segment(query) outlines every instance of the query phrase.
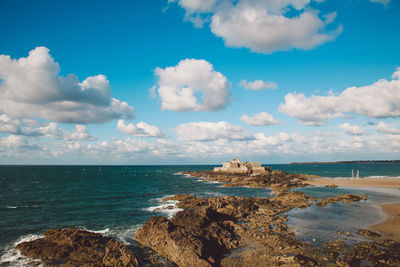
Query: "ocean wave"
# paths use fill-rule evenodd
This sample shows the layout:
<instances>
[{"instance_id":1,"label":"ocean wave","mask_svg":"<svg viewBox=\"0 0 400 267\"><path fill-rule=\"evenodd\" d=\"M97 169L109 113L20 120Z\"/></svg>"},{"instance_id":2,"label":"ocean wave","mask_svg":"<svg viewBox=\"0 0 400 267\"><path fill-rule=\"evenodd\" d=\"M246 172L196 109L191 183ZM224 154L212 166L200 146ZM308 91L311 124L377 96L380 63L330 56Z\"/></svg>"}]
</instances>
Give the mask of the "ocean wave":
<instances>
[{"instance_id":1,"label":"ocean wave","mask_svg":"<svg viewBox=\"0 0 400 267\"><path fill-rule=\"evenodd\" d=\"M30 265L29 263L36 262L34 263L40 264L36 266L43 266L40 262L39 260L33 260L21 254L19 250L15 248L20 243L33 241L45 237L42 235L30 234L21 237L9 247L5 249L5 250L0 256L0 266L4 266L23 267Z\"/></svg>"},{"instance_id":2,"label":"ocean wave","mask_svg":"<svg viewBox=\"0 0 400 267\"><path fill-rule=\"evenodd\" d=\"M223 184L221 182L212 180L202 180L205 182L211 184Z\"/></svg>"},{"instance_id":3,"label":"ocean wave","mask_svg":"<svg viewBox=\"0 0 400 267\"><path fill-rule=\"evenodd\" d=\"M32 206L26 205L22 206L6 206L7 209L11 209L24 208L36 208L39 206L35 205Z\"/></svg>"},{"instance_id":4,"label":"ocean wave","mask_svg":"<svg viewBox=\"0 0 400 267\"><path fill-rule=\"evenodd\" d=\"M400 179L400 176L391 176L375 175L377 176L373 176L357 177L344 177L340 176L336 177L326 176L322 176L319 178L339 179L337 178L342 179Z\"/></svg>"},{"instance_id":5,"label":"ocean wave","mask_svg":"<svg viewBox=\"0 0 400 267\"><path fill-rule=\"evenodd\" d=\"M103 234L101 235L105 235L111 230L108 228L101 230L91 230L83 227L83 229L89 232Z\"/></svg>"},{"instance_id":6,"label":"ocean wave","mask_svg":"<svg viewBox=\"0 0 400 267\"><path fill-rule=\"evenodd\" d=\"M134 242L134 236L137 230L141 227L142 227L142 224L137 224L127 227L121 227L109 230L105 235L110 237L116 240L121 242L125 245L132 245Z\"/></svg>"},{"instance_id":7,"label":"ocean wave","mask_svg":"<svg viewBox=\"0 0 400 267\"><path fill-rule=\"evenodd\" d=\"M363 178L376 179L400 179L400 176L369 176L365 177L361 177Z\"/></svg>"},{"instance_id":8,"label":"ocean wave","mask_svg":"<svg viewBox=\"0 0 400 267\"><path fill-rule=\"evenodd\" d=\"M176 213L183 210L183 209L177 207L177 205L176 204L180 201L175 200L171 200L163 201L163 199L170 197L172 197L172 195L166 195L165 197L155 199L160 203L162 203L162 204L154 206L149 207L144 209L146 211L151 212L155 213L154 212L166 214L169 219L173 217Z\"/></svg>"},{"instance_id":9,"label":"ocean wave","mask_svg":"<svg viewBox=\"0 0 400 267\"><path fill-rule=\"evenodd\" d=\"M144 209L150 212L153 212L162 213L166 214L169 219L173 217L176 213L183 210L184 209L178 208L175 204L171 203L167 203L169 204L164 204L156 206L154 206Z\"/></svg>"}]
</instances>

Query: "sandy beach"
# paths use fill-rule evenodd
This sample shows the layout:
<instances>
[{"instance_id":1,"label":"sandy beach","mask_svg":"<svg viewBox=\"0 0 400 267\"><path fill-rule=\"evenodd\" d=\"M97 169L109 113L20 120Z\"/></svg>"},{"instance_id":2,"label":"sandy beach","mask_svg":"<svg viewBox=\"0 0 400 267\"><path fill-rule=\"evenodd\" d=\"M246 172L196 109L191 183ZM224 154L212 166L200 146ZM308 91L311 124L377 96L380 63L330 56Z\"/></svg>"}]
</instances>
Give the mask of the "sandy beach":
<instances>
[{"instance_id":1,"label":"sandy beach","mask_svg":"<svg viewBox=\"0 0 400 267\"><path fill-rule=\"evenodd\" d=\"M391 204L386 204L380 205L382 211L386 214L387 218L382 222L378 224L370 226L371 229L374 230L385 233L386 237L397 241L400 241L400 203L395 203Z\"/></svg>"},{"instance_id":2,"label":"sandy beach","mask_svg":"<svg viewBox=\"0 0 400 267\"><path fill-rule=\"evenodd\" d=\"M330 185L334 184L340 187L373 187L396 188L400 188L400 178L332 178L314 178L307 180L308 184L316 186L323 186Z\"/></svg>"}]
</instances>

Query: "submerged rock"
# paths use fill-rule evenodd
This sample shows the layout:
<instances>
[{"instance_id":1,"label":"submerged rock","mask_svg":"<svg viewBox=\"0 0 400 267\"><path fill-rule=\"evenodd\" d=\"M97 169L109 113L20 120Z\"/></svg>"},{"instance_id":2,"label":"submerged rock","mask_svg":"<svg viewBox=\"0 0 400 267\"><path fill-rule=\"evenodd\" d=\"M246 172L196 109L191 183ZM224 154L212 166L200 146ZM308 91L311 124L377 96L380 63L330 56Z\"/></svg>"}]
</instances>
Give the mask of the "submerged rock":
<instances>
[{"instance_id":1,"label":"submerged rock","mask_svg":"<svg viewBox=\"0 0 400 267\"><path fill-rule=\"evenodd\" d=\"M320 206L325 206L330 203L338 203L336 202L350 203L359 201L363 200L367 200L368 196L367 194L361 195L346 194L336 197L330 197L321 199L319 202L315 203L315 205Z\"/></svg>"},{"instance_id":2,"label":"submerged rock","mask_svg":"<svg viewBox=\"0 0 400 267\"><path fill-rule=\"evenodd\" d=\"M73 228L61 230L53 229L43 232L44 238L18 244L17 247L24 256L35 259L40 259L44 266L114 266L118 267L139 266L138 260L132 251L131 251L123 244L108 237L105 237L100 234Z\"/></svg>"},{"instance_id":3,"label":"submerged rock","mask_svg":"<svg viewBox=\"0 0 400 267\"><path fill-rule=\"evenodd\" d=\"M377 232L366 229L361 229L357 231L357 235L358 234L365 237L370 239L379 238L383 235Z\"/></svg>"}]
</instances>

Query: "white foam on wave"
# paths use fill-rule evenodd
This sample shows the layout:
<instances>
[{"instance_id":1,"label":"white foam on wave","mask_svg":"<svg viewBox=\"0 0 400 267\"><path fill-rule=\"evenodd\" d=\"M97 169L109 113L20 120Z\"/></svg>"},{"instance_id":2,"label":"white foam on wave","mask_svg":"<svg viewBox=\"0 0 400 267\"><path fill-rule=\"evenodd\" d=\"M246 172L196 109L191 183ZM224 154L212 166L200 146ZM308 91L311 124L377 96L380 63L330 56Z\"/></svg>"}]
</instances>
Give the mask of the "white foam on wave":
<instances>
[{"instance_id":1,"label":"white foam on wave","mask_svg":"<svg viewBox=\"0 0 400 267\"><path fill-rule=\"evenodd\" d=\"M360 179L358 180L367 179L400 179L400 176L383 176L375 175L377 176L373 176L357 177L344 177L338 176L340 177L323 176L319 177L321 178L338 179Z\"/></svg>"},{"instance_id":2,"label":"white foam on wave","mask_svg":"<svg viewBox=\"0 0 400 267\"><path fill-rule=\"evenodd\" d=\"M162 204L155 206L153 206L143 209L150 212L154 212L166 214L169 219L173 217L176 213L183 210L183 209L177 207L177 205L176 204L180 201L174 200L170 200L164 201L163 199L170 197L172 197L172 195L166 195L165 197L155 199L160 203L162 203Z\"/></svg>"},{"instance_id":3,"label":"white foam on wave","mask_svg":"<svg viewBox=\"0 0 400 267\"><path fill-rule=\"evenodd\" d=\"M24 267L29 265L29 263L34 262L39 264L41 262L38 260L33 260L21 254L20 251L15 247L20 243L33 241L44 237L43 235L29 234L30 235L23 236L15 242L13 243L11 247L6 248L4 252L0 255L0 265L3 266ZM44 266L41 264L37 266Z\"/></svg>"},{"instance_id":4,"label":"white foam on wave","mask_svg":"<svg viewBox=\"0 0 400 267\"><path fill-rule=\"evenodd\" d=\"M36 208L39 206L35 205L32 206L26 205L22 206L6 206L7 209L11 209L24 208Z\"/></svg>"},{"instance_id":5,"label":"white foam on wave","mask_svg":"<svg viewBox=\"0 0 400 267\"><path fill-rule=\"evenodd\" d=\"M362 178L375 179L400 179L400 176L366 176L368 177L364 177Z\"/></svg>"},{"instance_id":6,"label":"white foam on wave","mask_svg":"<svg viewBox=\"0 0 400 267\"><path fill-rule=\"evenodd\" d=\"M204 180L204 182L211 184L221 184L221 182L212 180Z\"/></svg>"},{"instance_id":7,"label":"white foam on wave","mask_svg":"<svg viewBox=\"0 0 400 267\"><path fill-rule=\"evenodd\" d=\"M134 236L136 232L142 226L141 224L137 224L127 227L128 228L123 227L112 229L105 234L105 235L115 239L121 242L125 245L132 245L134 241Z\"/></svg>"},{"instance_id":8,"label":"white foam on wave","mask_svg":"<svg viewBox=\"0 0 400 267\"><path fill-rule=\"evenodd\" d=\"M83 229L89 232L103 234L101 235L105 235L111 230L108 228L101 230L91 230L83 227Z\"/></svg>"}]
</instances>

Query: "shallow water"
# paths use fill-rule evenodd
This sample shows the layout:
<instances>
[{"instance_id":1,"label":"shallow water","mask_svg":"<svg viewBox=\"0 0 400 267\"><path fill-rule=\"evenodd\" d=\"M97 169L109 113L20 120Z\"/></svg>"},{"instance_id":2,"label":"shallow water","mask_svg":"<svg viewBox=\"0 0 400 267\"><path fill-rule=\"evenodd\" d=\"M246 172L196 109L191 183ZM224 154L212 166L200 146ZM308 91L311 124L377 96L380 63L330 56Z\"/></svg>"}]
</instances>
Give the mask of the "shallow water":
<instances>
[{"instance_id":1,"label":"shallow water","mask_svg":"<svg viewBox=\"0 0 400 267\"><path fill-rule=\"evenodd\" d=\"M358 188L337 188L315 187L310 187L306 188L299 188L294 190L301 191L313 197L320 198L345 194L368 194L368 200L351 203L342 203L328 204L326 207L312 206L302 209L295 209L288 212L288 226L294 228L294 231L300 240L306 241L310 241L314 238L318 240L326 241L335 238L345 241L350 244L358 241L365 240L362 236L355 234L356 231L384 220L385 216L378 205L386 203L400 202L400 190L394 189ZM338 231L349 232L353 232L350 237L343 235L338 235Z\"/></svg>"}]
</instances>

